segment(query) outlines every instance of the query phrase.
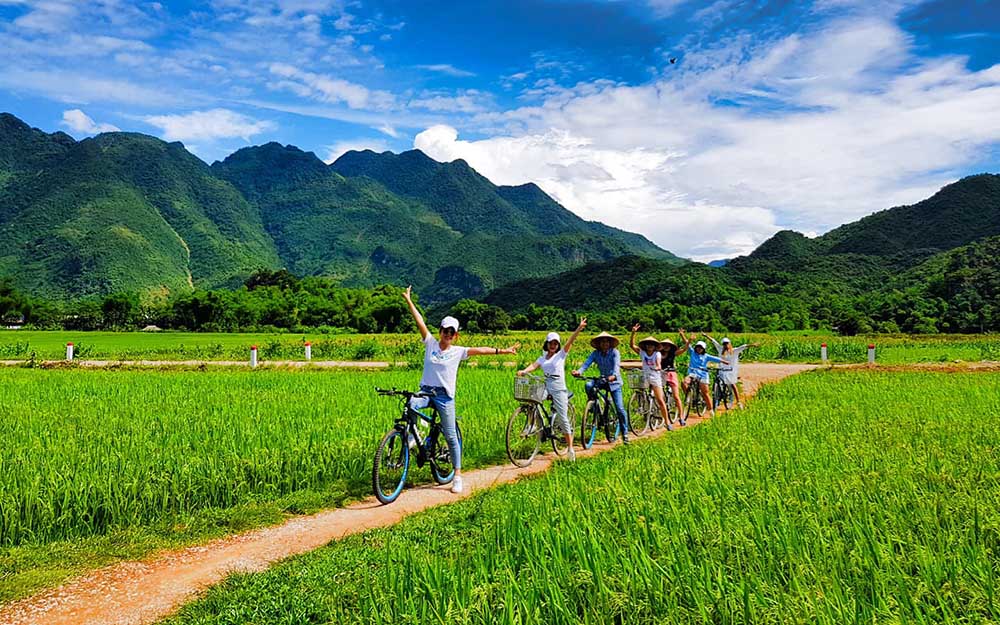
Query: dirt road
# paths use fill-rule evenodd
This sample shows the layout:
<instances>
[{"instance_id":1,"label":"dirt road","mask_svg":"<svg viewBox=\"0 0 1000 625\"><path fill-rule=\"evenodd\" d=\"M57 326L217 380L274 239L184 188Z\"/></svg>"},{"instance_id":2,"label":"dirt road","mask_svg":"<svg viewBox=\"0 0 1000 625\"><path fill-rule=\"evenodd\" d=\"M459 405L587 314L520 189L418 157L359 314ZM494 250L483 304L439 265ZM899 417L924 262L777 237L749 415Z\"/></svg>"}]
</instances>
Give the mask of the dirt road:
<instances>
[{"instance_id":1,"label":"dirt road","mask_svg":"<svg viewBox=\"0 0 1000 625\"><path fill-rule=\"evenodd\" d=\"M382 506L372 499L351 506L293 519L281 525L220 539L200 546L160 553L143 562L125 562L98 570L55 589L0 608L0 623L15 625L139 625L158 621L232 572L264 570L277 561L321 547L334 540L370 529L394 524L410 514L470 496L476 492L547 470L553 461L542 455L529 468L519 469L507 464L464 473L467 492L461 496L450 493L447 487L426 486L405 491L393 505ZM746 395L753 395L761 385L816 367L812 365L746 363L740 369ZM579 452L580 459L613 449L612 445L598 444L592 450ZM701 419L691 418L687 427L695 426Z\"/></svg>"}]
</instances>

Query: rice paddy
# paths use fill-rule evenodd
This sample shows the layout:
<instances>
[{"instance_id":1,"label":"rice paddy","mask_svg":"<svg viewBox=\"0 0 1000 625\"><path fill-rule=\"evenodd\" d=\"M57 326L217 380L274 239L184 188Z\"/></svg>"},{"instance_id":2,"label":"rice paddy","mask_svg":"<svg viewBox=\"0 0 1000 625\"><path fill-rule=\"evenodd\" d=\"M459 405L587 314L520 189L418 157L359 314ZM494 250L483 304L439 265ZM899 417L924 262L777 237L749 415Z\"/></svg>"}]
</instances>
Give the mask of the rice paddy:
<instances>
[{"instance_id":1,"label":"rice paddy","mask_svg":"<svg viewBox=\"0 0 1000 625\"><path fill-rule=\"evenodd\" d=\"M397 526L354 536L260 574L238 574L169 621L173 624L288 623L686 623L690 622L901 623L986 623L1000 620L1000 601L996 594L1000 565L1000 373L905 373L853 370L806 373L763 390L751 408L665 438L646 441L572 465L563 464L539 478L488 491L463 502L413 516Z\"/></svg>"}]
</instances>

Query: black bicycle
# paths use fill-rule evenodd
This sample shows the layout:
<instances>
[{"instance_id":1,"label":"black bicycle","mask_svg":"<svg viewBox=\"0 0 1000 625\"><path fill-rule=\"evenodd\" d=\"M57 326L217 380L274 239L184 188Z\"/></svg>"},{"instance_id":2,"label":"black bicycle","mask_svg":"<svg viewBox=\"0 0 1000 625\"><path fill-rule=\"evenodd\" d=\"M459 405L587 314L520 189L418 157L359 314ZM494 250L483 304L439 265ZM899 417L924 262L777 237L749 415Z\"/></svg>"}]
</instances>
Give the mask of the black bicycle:
<instances>
[{"instance_id":1,"label":"black bicycle","mask_svg":"<svg viewBox=\"0 0 1000 625\"><path fill-rule=\"evenodd\" d=\"M734 395L731 386L723 381L720 372L713 371L712 397L715 407L718 408L724 405L728 411L732 408L734 401Z\"/></svg>"},{"instance_id":2,"label":"black bicycle","mask_svg":"<svg viewBox=\"0 0 1000 625\"><path fill-rule=\"evenodd\" d=\"M684 391L685 395L684 399L686 408L685 413L686 417L693 415L703 416L705 414L707 407L701 392L700 383L700 379L696 377L690 381L691 372L689 368L688 375L684 380L689 381L688 388Z\"/></svg>"},{"instance_id":3,"label":"black bicycle","mask_svg":"<svg viewBox=\"0 0 1000 625\"><path fill-rule=\"evenodd\" d=\"M401 416L397 418L393 427L383 437L375 453L372 476L374 493L381 503L388 504L396 500L404 488L411 464L411 448L415 451L417 467L429 463L433 478L437 484L451 483L455 470L448 446L441 429L439 416L434 404L430 404L430 415L410 407L410 398L431 398L431 393L376 388L377 395L401 397L403 404ZM422 438L418 424L421 419L430 425L427 436ZM456 423L460 445L462 440L461 430Z\"/></svg>"},{"instance_id":4,"label":"black bicycle","mask_svg":"<svg viewBox=\"0 0 1000 625\"><path fill-rule=\"evenodd\" d=\"M607 378L603 376L580 376L584 381L595 380L595 399L588 399L583 416L581 430L581 444L586 449L590 449L594 443L598 429L603 429L609 443L616 440L620 432L620 427L610 390Z\"/></svg>"},{"instance_id":5,"label":"black bicycle","mask_svg":"<svg viewBox=\"0 0 1000 625\"><path fill-rule=\"evenodd\" d=\"M509 419L506 430L506 445L508 456L514 465L521 467L529 466L539 451L543 443L550 440L554 452L559 456L563 456L567 451L565 433L557 430L553 425L552 418L554 407L547 409L544 402L552 399L545 386L545 379L540 376L515 377L514 395L519 405ZM571 430L575 427L575 409L572 403L573 394L569 393L567 414Z\"/></svg>"}]
</instances>

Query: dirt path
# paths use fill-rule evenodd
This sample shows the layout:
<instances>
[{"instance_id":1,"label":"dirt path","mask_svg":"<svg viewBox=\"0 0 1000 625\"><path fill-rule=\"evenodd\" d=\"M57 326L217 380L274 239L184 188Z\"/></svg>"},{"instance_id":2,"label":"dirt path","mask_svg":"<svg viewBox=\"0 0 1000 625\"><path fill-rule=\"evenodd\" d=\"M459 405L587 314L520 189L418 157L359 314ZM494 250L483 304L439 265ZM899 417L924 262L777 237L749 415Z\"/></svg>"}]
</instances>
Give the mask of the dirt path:
<instances>
[{"instance_id":1,"label":"dirt path","mask_svg":"<svg viewBox=\"0 0 1000 625\"><path fill-rule=\"evenodd\" d=\"M549 456L541 456L529 468L519 469L509 465L465 472L466 493L460 496L450 493L447 487L427 486L406 490L394 504L382 507L373 498L351 506L293 519L281 525L213 541L204 545L161 553L143 562L125 562L98 570L53 590L0 607L0 623L15 625L136 625L156 622L229 574L240 571L262 571L277 561L321 547L334 540L370 529L394 524L408 515L469 496L478 491L513 481L522 476L544 472L553 463ZM746 395L752 395L762 384L776 381L799 372L817 368L813 365L746 363L740 369ZM598 443L593 449L577 453L582 458L610 450L614 446ZM695 425L703 419L691 418L688 427Z\"/></svg>"}]
</instances>

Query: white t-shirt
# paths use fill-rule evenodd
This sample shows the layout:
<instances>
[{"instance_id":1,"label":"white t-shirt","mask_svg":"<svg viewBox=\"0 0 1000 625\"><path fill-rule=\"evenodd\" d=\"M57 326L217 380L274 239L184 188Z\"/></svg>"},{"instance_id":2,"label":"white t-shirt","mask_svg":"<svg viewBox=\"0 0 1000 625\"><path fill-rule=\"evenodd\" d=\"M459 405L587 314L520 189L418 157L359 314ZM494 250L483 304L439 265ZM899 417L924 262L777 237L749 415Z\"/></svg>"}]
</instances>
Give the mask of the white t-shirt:
<instances>
[{"instance_id":1,"label":"white t-shirt","mask_svg":"<svg viewBox=\"0 0 1000 625\"><path fill-rule=\"evenodd\" d=\"M536 361L545 375L546 379L546 387L551 391L558 391L567 390L565 378L565 365L567 354L564 349L560 349L551 358L547 358L547 353L543 353Z\"/></svg>"},{"instance_id":2,"label":"white t-shirt","mask_svg":"<svg viewBox=\"0 0 1000 625\"><path fill-rule=\"evenodd\" d=\"M468 358L468 348L455 345L446 350L442 350L438 341L431 334L424 339L425 347L425 354L421 386L444 387L449 397L455 398L457 373L461 361Z\"/></svg>"},{"instance_id":3,"label":"white t-shirt","mask_svg":"<svg viewBox=\"0 0 1000 625\"><path fill-rule=\"evenodd\" d=\"M662 356L659 351L654 351L653 355L647 355L645 351L641 351L643 376L646 380L651 381L661 375L661 360Z\"/></svg>"}]
</instances>

